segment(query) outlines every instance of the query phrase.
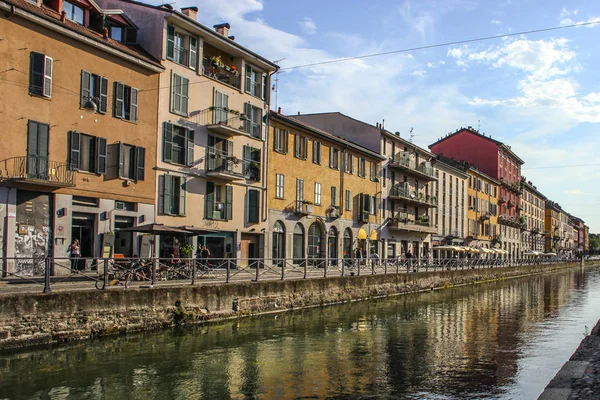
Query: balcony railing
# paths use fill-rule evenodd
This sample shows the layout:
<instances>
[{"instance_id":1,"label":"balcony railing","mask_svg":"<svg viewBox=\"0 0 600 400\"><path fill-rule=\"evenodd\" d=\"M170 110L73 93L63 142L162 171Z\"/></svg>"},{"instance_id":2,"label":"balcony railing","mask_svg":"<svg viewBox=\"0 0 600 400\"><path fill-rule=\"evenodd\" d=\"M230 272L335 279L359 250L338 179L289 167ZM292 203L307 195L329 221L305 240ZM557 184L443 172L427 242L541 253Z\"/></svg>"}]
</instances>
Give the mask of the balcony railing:
<instances>
[{"instance_id":1,"label":"balcony railing","mask_svg":"<svg viewBox=\"0 0 600 400\"><path fill-rule=\"evenodd\" d=\"M436 180L433 168L429 162L424 162L418 165L417 164L415 159L411 158L408 154L404 152L400 152L393 156L390 160L389 166L393 168L394 167L410 171L414 173L427 180Z\"/></svg>"},{"instance_id":2,"label":"balcony railing","mask_svg":"<svg viewBox=\"0 0 600 400\"><path fill-rule=\"evenodd\" d=\"M259 181L260 179L260 163L255 161L239 160L237 157L220 155L216 151L209 148L208 151L208 162L206 168L207 175L213 177L231 181L245 179Z\"/></svg>"},{"instance_id":3,"label":"balcony railing","mask_svg":"<svg viewBox=\"0 0 600 400\"><path fill-rule=\"evenodd\" d=\"M75 173L70 167L68 163L49 160L48 158L35 156L19 156L0 161L0 181L9 180L16 182L28 183L47 186L60 187L68 187L75 186Z\"/></svg>"},{"instance_id":4,"label":"balcony railing","mask_svg":"<svg viewBox=\"0 0 600 400\"><path fill-rule=\"evenodd\" d=\"M390 188L389 196L401 199L414 204L418 204L431 207L437 207L438 203L437 198L433 196L412 190L406 185L395 185Z\"/></svg>"},{"instance_id":5,"label":"balcony railing","mask_svg":"<svg viewBox=\"0 0 600 400\"><path fill-rule=\"evenodd\" d=\"M422 215L416 218L414 215L409 214L407 210L403 210L396 213L394 217L393 221L389 226L390 229L429 233L437 233L437 228L433 222L431 217L427 215Z\"/></svg>"},{"instance_id":6,"label":"balcony railing","mask_svg":"<svg viewBox=\"0 0 600 400\"><path fill-rule=\"evenodd\" d=\"M232 86L238 89L240 88L240 75L235 66L231 66L224 64L219 58L212 56L214 57L203 57L202 67L203 75L217 80L227 85Z\"/></svg>"}]
</instances>

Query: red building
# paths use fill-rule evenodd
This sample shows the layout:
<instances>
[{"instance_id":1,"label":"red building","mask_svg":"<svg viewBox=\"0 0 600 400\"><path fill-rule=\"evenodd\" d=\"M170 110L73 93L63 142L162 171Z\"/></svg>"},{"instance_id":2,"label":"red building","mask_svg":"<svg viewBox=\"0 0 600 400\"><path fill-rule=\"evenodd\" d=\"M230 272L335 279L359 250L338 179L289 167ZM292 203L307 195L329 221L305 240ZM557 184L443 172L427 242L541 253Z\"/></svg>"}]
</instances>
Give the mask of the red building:
<instances>
[{"instance_id":1,"label":"red building","mask_svg":"<svg viewBox=\"0 0 600 400\"><path fill-rule=\"evenodd\" d=\"M522 191L521 180L521 167L525 162L513 152L509 146L468 126L445 136L429 146L432 153L437 154L460 161L465 161L476 166L478 170L502 182L498 200L499 208L499 223L506 228L501 230L501 246L508 251L513 258L520 256L521 250L519 229L522 223L519 219L520 205L520 196Z\"/></svg>"}]
</instances>

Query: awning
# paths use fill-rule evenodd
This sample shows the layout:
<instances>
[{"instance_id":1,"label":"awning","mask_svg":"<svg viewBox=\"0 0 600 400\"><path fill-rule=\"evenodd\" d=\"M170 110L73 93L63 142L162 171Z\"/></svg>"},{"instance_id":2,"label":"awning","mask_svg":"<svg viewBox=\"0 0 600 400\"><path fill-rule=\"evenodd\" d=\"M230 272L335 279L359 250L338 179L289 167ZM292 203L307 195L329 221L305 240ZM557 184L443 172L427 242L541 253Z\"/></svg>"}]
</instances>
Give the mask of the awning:
<instances>
[{"instance_id":1,"label":"awning","mask_svg":"<svg viewBox=\"0 0 600 400\"><path fill-rule=\"evenodd\" d=\"M368 239L367 238L367 234L365 230L361 228L358 232L357 235L357 239L362 240Z\"/></svg>"},{"instance_id":2,"label":"awning","mask_svg":"<svg viewBox=\"0 0 600 400\"><path fill-rule=\"evenodd\" d=\"M549 256L555 256L558 254L551 252L547 252L549 253L545 253L544 255Z\"/></svg>"},{"instance_id":3,"label":"awning","mask_svg":"<svg viewBox=\"0 0 600 400\"><path fill-rule=\"evenodd\" d=\"M372 230L370 236L370 240L376 240L378 239L378 235L376 230Z\"/></svg>"},{"instance_id":4,"label":"awning","mask_svg":"<svg viewBox=\"0 0 600 400\"><path fill-rule=\"evenodd\" d=\"M483 252L479 250L479 249L471 247L467 247L466 250L467 252L474 253L478 253Z\"/></svg>"}]
</instances>

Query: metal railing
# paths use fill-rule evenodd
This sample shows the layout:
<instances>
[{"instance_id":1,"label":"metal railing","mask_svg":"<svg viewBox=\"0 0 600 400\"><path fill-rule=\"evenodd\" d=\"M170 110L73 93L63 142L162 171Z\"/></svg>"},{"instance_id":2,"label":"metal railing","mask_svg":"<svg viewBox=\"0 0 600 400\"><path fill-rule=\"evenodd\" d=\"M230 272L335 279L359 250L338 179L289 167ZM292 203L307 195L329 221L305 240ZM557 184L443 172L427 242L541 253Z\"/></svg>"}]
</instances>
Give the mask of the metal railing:
<instances>
[{"instance_id":1,"label":"metal railing","mask_svg":"<svg viewBox=\"0 0 600 400\"><path fill-rule=\"evenodd\" d=\"M238 176L239 177L257 181L260 180L260 168L261 164L259 161L255 161L240 159L232 155L228 155L228 154L215 147L207 147L206 151L207 151L208 162L206 164L206 171L209 173L225 173Z\"/></svg>"},{"instance_id":2,"label":"metal railing","mask_svg":"<svg viewBox=\"0 0 600 400\"><path fill-rule=\"evenodd\" d=\"M54 289L65 290L83 290L88 289L109 290L119 288L151 288L155 286L208 283L218 283L319 278L421 272L429 272L464 269L476 269L519 266L530 266L563 262L572 262L580 260L561 256L518 259L510 259L488 254L482 256L446 258L390 258L386 259L372 258L324 258L304 257L300 259L239 259L149 258L145 259L137 258L8 258L2 259L2 277L0 281L0 293L42 291L46 294Z\"/></svg>"},{"instance_id":3,"label":"metal railing","mask_svg":"<svg viewBox=\"0 0 600 400\"><path fill-rule=\"evenodd\" d=\"M434 169L430 163L424 162L418 165L417 166L416 159L410 158L410 155L404 152L400 152L393 156L391 160L392 165L400 166L414 171L426 176L430 178L435 178Z\"/></svg>"},{"instance_id":4,"label":"metal railing","mask_svg":"<svg viewBox=\"0 0 600 400\"><path fill-rule=\"evenodd\" d=\"M27 181L38 183L65 186L73 186L75 183L75 173L68 163L50 160L46 157L32 156L20 156L10 158L0 161L0 181L4 180Z\"/></svg>"},{"instance_id":5,"label":"metal railing","mask_svg":"<svg viewBox=\"0 0 600 400\"><path fill-rule=\"evenodd\" d=\"M203 57L202 66L202 71L204 75L217 80L223 83L234 87L238 89L240 88L240 75L234 67L228 66L224 64L220 64L216 62L212 59L207 57Z\"/></svg>"},{"instance_id":6,"label":"metal railing","mask_svg":"<svg viewBox=\"0 0 600 400\"><path fill-rule=\"evenodd\" d=\"M439 204L435 196L431 196L422 192L416 191L410 187L402 184L392 185L389 192L389 196L398 197L405 199L411 202L425 205L435 207Z\"/></svg>"}]
</instances>

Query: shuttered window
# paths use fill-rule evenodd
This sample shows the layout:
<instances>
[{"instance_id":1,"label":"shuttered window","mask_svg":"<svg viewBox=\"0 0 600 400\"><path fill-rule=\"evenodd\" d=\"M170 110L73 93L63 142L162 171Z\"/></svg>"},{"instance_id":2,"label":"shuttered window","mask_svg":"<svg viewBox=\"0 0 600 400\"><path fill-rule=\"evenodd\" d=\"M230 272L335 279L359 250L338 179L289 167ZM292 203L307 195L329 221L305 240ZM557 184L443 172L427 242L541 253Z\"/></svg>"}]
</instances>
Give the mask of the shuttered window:
<instances>
[{"instance_id":1,"label":"shuttered window","mask_svg":"<svg viewBox=\"0 0 600 400\"><path fill-rule=\"evenodd\" d=\"M197 48L197 39L194 37L189 36L189 67L194 70L198 69L197 68L198 61Z\"/></svg>"},{"instance_id":2,"label":"shuttered window","mask_svg":"<svg viewBox=\"0 0 600 400\"><path fill-rule=\"evenodd\" d=\"M245 69L245 92L260 98L265 99L265 90L262 88L266 86L266 74L256 70L254 67L249 64L246 64Z\"/></svg>"},{"instance_id":3,"label":"shuttered window","mask_svg":"<svg viewBox=\"0 0 600 400\"><path fill-rule=\"evenodd\" d=\"M194 162L194 131L168 122L163 122L163 161L181 165L186 165L191 166Z\"/></svg>"},{"instance_id":4,"label":"shuttered window","mask_svg":"<svg viewBox=\"0 0 600 400\"><path fill-rule=\"evenodd\" d=\"M31 52L30 55L30 71L29 90L30 94L38 95L51 98L52 94L53 59L41 53Z\"/></svg>"},{"instance_id":5,"label":"shuttered window","mask_svg":"<svg viewBox=\"0 0 600 400\"><path fill-rule=\"evenodd\" d=\"M89 100L96 104L97 112L100 113L105 114L107 110L108 88L108 81L106 77L96 75L82 69L81 74L80 106L84 107Z\"/></svg>"},{"instance_id":6,"label":"shuttered window","mask_svg":"<svg viewBox=\"0 0 600 400\"><path fill-rule=\"evenodd\" d=\"M337 187L333 186L331 188L331 205L334 206L338 206L337 189Z\"/></svg>"},{"instance_id":7,"label":"shuttered window","mask_svg":"<svg viewBox=\"0 0 600 400\"><path fill-rule=\"evenodd\" d=\"M294 137L294 156L297 158L303 159L303 160L307 159L308 151L308 147L309 139L305 137L300 136L299 134L295 134Z\"/></svg>"},{"instance_id":8,"label":"shuttered window","mask_svg":"<svg viewBox=\"0 0 600 400\"><path fill-rule=\"evenodd\" d=\"M263 111L261 108L253 106L251 103L244 103L244 123L243 121L244 131L247 132L251 136L255 138L264 140L264 137L263 137L265 129L263 122Z\"/></svg>"},{"instance_id":9,"label":"shuttered window","mask_svg":"<svg viewBox=\"0 0 600 400\"><path fill-rule=\"evenodd\" d=\"M252 189L248 191L248 223L259 223L259 199L260 191Z\"/></svg>"},{"instance_id":10,"label":"shuttered window","mask_svg":"<svg viewBox=\"0 0 600 400\"><path fill-rule=\"evenodd\" d=\"M137 122L138 118L138 89L127 86L119 82L115 82L113 95L114 97L114 117L127 120L133 122Z\"/></svg>"},{"instance_id":11,"label":"shuttered window","mask_svg":"<svg viewBox=\"0 0 600 400\"><path fill-rule=\"evenodd\" d=\"M170 60L174 59L175 37L175 29L172 25L168 25L167 30L167 41L166 58Z\"/></svg>"},{"instance_id":12,"label":"shuttered window","mask_svg":"<svg viewBox=\"0 0 600 400\"><path fill-rule=\"evenodd\" d=\"M284 179L285 179L283 174L276 174L276 198L281 199L285 198L284 197Z\"/></svg>"},{"instance_id":13,"label":"shuttered window","mask_svg":"<svg viewBox=\"0 0 600 400\"><path fill-rule=\"evenodd\" d=\"M172 84L171 91L171 112L185 116L189 115L188 114L188 104L189 100L188 93L188 88L189 80L183 77L173 73L171 84Z\"/></svg>"},{"instance_id":14,"label":"shuttered window","mask_svg":"<svg viewBox=\"0 0 600 400\"><path fill-rule=\"evenodd\" d=\"M212 182L207 182L205 198L205 219L224 220L232 220L232 214L233 186L228 186L216 185Z\"/></svg>"},{"instance_id":15,"label":"shuttered window","mask_svg":"<svg viewBox=\"0 0 600 400\"><path fill-rule=\"evenodd\" d=\"M71 130L68 134L69 137L68 142L69 146L68 151L68 162L71 169L78 170L100 174L106 174L107 160L107 140L104 138L91 136Z\"/></svg>"},{"instance_id":16,"label":"shuttered window","mask_svg":"<svg viewBox=\"0 0 600 400\"><path fill-rule=\"evenodd\" d=\"M321 183L316 182L315 185L315 195L314 193L315 202L314 200L315 205L321 205L321 200L322 188Z\"/></svg>"},{"instance_id":17,"label":"shuttered window","mask_svg":"<svg viewBox=\"0 0 600 400\"><path fill-rule=\"evenodd\" d=\"M214 106L213 115L213 123L218 124L220 123L227 124L228 118L228 95L225 94L215 89L214 92L214 97L213 108Z\"/></svg>"},{"instance_id":18,"label":"shuttered window","mask_svg":"<svg viewBox=\"0 0 600 400\"><path fill-rule=\"evenodd\" d=\"M313 160L312 158L313 163L317 164L321 164L321 150L322 146L320 142L316 141L313 141Z\"/></svg>"},{"instance_id":19,"label":"shuttered window","mask_svg":"<svg viewBox=\"0 0 600 400\"><path fill-rule=\"evenodd\" d=\"M158 213L162 215L171 215L186 216L186 192L185 188L186 182L186 178L167 174L159 175L158 200Z\"/></svg>"},{"instance_id":20,"label":"shuttered window","mask_svg":"<svg viewBox=\"0 0 600 400\"><path fill-rule=\"evenodd\" d=\"M275 126L274 131L274 151L282 153L287 154L288 150L288 131Z\"/></svg>"}]
</instances>

